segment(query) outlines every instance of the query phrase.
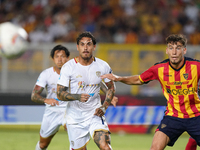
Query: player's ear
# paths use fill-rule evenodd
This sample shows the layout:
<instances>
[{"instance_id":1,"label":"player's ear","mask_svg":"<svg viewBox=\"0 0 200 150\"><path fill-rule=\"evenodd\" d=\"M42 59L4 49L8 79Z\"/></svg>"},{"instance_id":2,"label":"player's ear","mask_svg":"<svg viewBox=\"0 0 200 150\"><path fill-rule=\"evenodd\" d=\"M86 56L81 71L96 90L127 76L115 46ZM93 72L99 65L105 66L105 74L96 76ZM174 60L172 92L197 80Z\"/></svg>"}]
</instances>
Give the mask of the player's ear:
<instances>
[{"instance_id":1,"label":"player's ear","mask_svg":"<svg viewBox=\"0 0 200 150\"><path fill-rule=\"evenodd\" d=\"M94 47L93 51L95 51L96 47L96 45L94 45Z\"/></svg>"},{"instance_id":2,"label":"player's ear","mask_svg":"<svg viewBox=\"0 0 200 150\"><path fill-rule=\"evenodd\" d=\"M78 45L76 45L77 49L78 52L79 50L78 49Z\"/></svg>"},{"instance_id":3,"label":"player's ear","mask_svg":"<svg viewBox=\"0 0 200 150\"><path fill-rule=\"evenodd\" d=\"M186 55L187 50L186 46L183 51L185 56L185 53Z\"/></svg>"},{"instance_id":4,"label":"player's ear","mask_svg":"<svg viewBox=\"0 0 200 150\"><path fill-rule=\"evenodd\" d=\"M168 47L166 47L166 54L168 54Z\"/></svg>"}]
</instances>

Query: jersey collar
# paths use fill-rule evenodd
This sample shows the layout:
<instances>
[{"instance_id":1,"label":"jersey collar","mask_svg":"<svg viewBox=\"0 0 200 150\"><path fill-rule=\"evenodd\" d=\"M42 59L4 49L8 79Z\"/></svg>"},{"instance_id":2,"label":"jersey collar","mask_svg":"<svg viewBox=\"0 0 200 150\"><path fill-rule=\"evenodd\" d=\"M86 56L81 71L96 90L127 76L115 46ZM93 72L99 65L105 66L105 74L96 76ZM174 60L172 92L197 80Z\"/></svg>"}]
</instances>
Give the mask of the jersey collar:
<instances>
[{"instance_id":1,"label":"jersey collar","mask_svg":"<svg viewBox=\"0 0 200 150\"><path fill-rule=\"evenodd\" d=\"M78 57L75 57L74 59L75 63L76 63L80 62L78 61ZM96 59L97 58L93 57L93 61L96 61Z\"/></svg>"}]
</instances>

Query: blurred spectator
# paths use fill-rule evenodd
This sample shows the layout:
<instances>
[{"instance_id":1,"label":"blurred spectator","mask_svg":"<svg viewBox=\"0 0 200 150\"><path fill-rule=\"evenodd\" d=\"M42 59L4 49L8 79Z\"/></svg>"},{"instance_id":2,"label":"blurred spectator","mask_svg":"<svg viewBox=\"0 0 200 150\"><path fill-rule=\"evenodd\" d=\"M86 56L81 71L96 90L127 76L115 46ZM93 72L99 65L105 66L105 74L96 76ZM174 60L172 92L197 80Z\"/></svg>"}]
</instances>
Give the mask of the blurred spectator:
<instances>
[{"instance_id":1,"label":"blurred spectator","mask_svg":"<svg viewBox=\"0 0 200 150\"><path fill-rule=\"evenodd\" d=\"M194 23L192 22L194 21L189 20L186 24L183 29L184 34L188 35L189 36L191 34L193 34L196 28Z\"/></svg>"},{"instance_id":2,"label":"blurred spectator","mask_svg":"<svg viewBox=\"0 0 200 150\"><path fill-rule=\"evenodd\" d=\"M189 38L190 39L190 43L194 45L200 45L200 29L197 28L194 33L191 34Z\"/></svg>"},{"instance_id":3,"label":"blurred spectator","mask_svg":"<svg viewBox=\"0 0 200 150\"><path fill-rule=\"evenodd\" d=\"M141 29L139 33L138 39L138 43L145 44L146 44L150 41L148 41L148 36L146 32L144 31L146 30Z\"/></svg>"},{"instance_id":4,"label":"blurred spectator","mask_svg":"<svg viewBox=\"0 0 200 150\"><path fill-rule=\"evenodd\" d=\"M199 11L199 9L196 4L192 1L191 1L186 5L185 12L187 17L191 20L195 22L196 20L197 22L197 18Z\"/></svg>"},{"instance_id":5,"label":"blurred spectator","mask_svg":"<svg viewBox=\"0 0 200 150\"><path fill-rule=\"evenodd\" d=\"M149 43L152 44L161 44L163 41L163 37L160 32L156 31L158 30L153 29L153 33L149 36Z\"/></svg>"},{"instance_id":6,"label":"blurred spectator","mask_svg":"<svg viewBox=\"0 0 200 150\"><path fill-rule=\"evenodd\" d=\"M114 43L125 43L126 35L125 31L121 28L120 27L114 35L113 38Z\"/></svg>"},{"instance_id":7,"label":"blurred spectator","mask_svg":"<svg viewBox=\"0 0 200 150\"><path fill-rule=\"evenodd\" d=\"M129 29L126 35L125 42L126 43L133 44L138 43L138 37L136 33L130 28Z\"/></svg>"}]
</instances>

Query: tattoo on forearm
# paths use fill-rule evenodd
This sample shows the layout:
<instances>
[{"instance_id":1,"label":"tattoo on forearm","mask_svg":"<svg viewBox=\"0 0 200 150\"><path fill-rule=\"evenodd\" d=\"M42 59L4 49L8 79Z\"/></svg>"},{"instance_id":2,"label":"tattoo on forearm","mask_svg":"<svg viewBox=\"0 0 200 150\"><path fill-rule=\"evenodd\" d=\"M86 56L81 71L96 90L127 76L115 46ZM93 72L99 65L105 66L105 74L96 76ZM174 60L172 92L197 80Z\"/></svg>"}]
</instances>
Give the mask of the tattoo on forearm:
<instances>
[{"instance_id":1,"label":"tattoo on forearm","mask_svg":"<svg viewBox=\"0 0 200 150\"><path fill-rule=\"evenodd\" d=\"M106 83L101 82L100 85L100 89L105 93L106 93L108 89L106 85L104 84Z\"/></svg>"},{"instance_id":2,"label":"tattoo on forearm","mask_svg":"<svg viewBox=\"0 0 200 150\"><path fill-rule=\"evenodd\" d=\"M68 92L67 93L68 87L64 87L64 86L58 84L57 87L57 95L58 99L62 100L63 101L70 101L79 100L81 96L81 94L72 94Z\"/></svg>"},{"instance_id":3,"label":"tattoo on forearm","mask_svg":"<svg viewBox=\"0 0 200 150\"><path fill-rule=\"evenodd\" d=\"M45 99L45 98L40 95L42 92L44 88L37 86L35 86L31 95L31 100L37 103L44 103Z\"/></svg>"},{"instance_id":4,"label":"tattoo on forearm","mask_svg":"<svg viewBox=\"0 0 200 150\"><path fill-rule=\"evenodd\" d=\"M112 81L107 83L106 84L108 88L106 91L106 98L103 104L103 108L104 107L107 109L111 102L114 95L115 89L114 84Z\"/></svg>"},{"instance_id":5,"label":"tattoo on forearm","mask_svg":"<svg viewBox=\"0 0 200 150\"><path fill-rule=\"evenodd\" d=\"M114 92L113 91L109 89L106 95L106 98L104 102L104 106L107 108L110 104L114 95Z\"/></svg>"}]
</instances>

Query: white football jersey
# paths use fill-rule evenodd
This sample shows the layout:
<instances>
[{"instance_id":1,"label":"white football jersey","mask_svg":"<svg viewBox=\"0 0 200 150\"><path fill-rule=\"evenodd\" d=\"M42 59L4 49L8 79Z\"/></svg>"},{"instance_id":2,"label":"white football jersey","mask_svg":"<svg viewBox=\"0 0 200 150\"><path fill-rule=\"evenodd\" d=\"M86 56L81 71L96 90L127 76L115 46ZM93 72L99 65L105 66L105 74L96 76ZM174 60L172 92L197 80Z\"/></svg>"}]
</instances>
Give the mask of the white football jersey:
<instances>
[{"instance_id":1,"label":"white football jersey","mask_svg":"<svg viewBox=\"0 0 200 150\"><path fill-rule=\"evenodd\" d=\"M99 77L104 74L108 74L112 72L112 71L109 65L104 61L100 59L96 58L94 58L94 60L90 65L86 66L81 65L77 60L78 59L74 58L64 64L61 70L60 77L57 83L68 88L70 83L70 86L71 94L77 94L86 93L90 95L90 97L87 102L81 102L77 100L73 101L68 101L68 103L66 111L67 117L66 115L67 123L69 124L73 124L81 122L86 120L93 116L95 112L96 108L100 107L101 106L100 91L100 82L103 80ZM105 82L109 82L111 80L105 79L104 80Z\"/></svg>"},{"instance_id":2,"label":"white football jersey","mask_svg":"<svg viewBox=\"0 0 200 150\"><path fill-rule=\"evenodd\" d=\"M55 71L53 67L49 67L51 68L46 69L40 73L40 74L37 80L36 85L40 86L46 89L46 98L53 98L57 100L58 101L59 101L59 105L53 106L52 106L48 104L46 104L46 106L53 107L66 107L67 103L67 102L58 100L56 92L57 92L57 83L59 76L56 71Z\"/></svg>"}]
</instances>

